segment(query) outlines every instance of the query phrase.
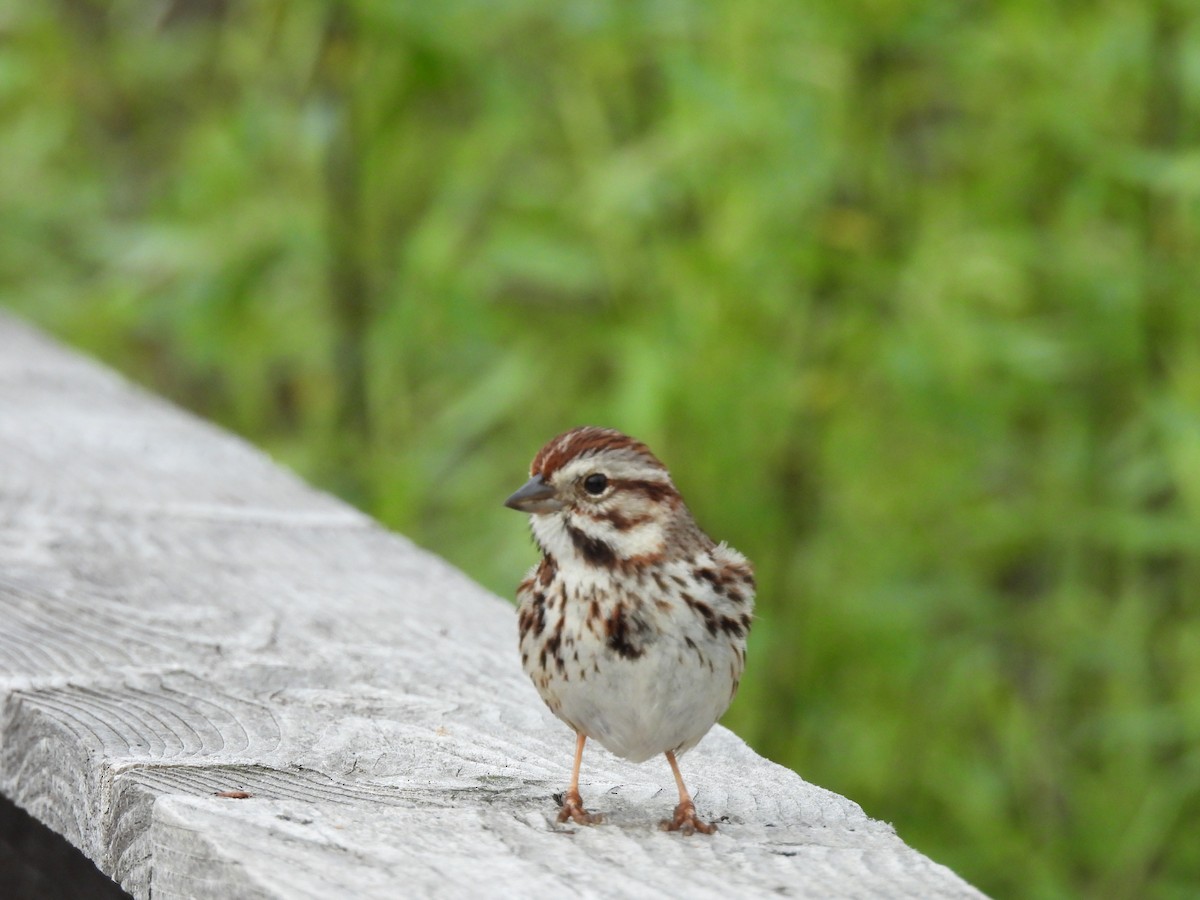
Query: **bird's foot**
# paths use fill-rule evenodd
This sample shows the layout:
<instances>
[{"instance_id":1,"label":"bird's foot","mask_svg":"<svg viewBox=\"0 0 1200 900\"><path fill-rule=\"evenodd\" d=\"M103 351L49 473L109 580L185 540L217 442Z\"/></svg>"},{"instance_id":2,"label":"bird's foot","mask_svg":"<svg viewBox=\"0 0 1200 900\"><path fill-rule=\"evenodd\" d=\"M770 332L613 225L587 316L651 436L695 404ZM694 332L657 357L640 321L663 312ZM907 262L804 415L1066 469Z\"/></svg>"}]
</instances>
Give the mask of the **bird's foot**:
<instances>
[{"instance_id":1,"label":"bird's foot","mask_svg":"<svg viewBox=\"0 0 1200 900\"><path fill-rule=\"evenodd\" d=\"M570 821L580 825L590 825L602 823L604 819L603 815L589 813L583 808L581 795L575 790L569 790L562 797L562 804L556 820L560 824Z\"/></svg>"},{"instance_id":2,"label":"bird's foot","mask_svg":"<svg viewBox=\"0 0 1200 900\"><path fill-rule=\"evenodd\" d=\"M690 801L680 802L675 810L673 819L664 820L660 822L660 829L666 831L677 831L686 836L692 835L696 833L711 834L717 830L716 824L705 822L697 817L694 804Z\"/></svg>"}]
</instances>

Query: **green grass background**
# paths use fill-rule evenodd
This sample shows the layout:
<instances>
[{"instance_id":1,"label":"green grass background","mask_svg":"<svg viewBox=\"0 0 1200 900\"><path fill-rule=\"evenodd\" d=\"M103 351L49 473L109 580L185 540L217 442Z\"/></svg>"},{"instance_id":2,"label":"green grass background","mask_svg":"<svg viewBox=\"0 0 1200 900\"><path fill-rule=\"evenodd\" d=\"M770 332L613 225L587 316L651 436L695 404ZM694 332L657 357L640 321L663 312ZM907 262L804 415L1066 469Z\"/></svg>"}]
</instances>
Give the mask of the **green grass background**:
<instances>
[{"instance_id":1,"label":"green grass background","mask_svg":"<svg viewBox=\"0 0 1200 900\"><path fill-rule=\"evenodd\" d=\"M746 682L726 721L761 752L850 797L983 889L1005 897L1187 897L1200 889L1200 16L1186 0L891 2L884 0L645 0L354 1L50 0L0 10L0 302L264 448L507 595L534 557L523 521L500 505L544 439L576 423L613 424L649 442L669 465L702 524L756 561L761 593Z\"/></svg>"}]
</instances>

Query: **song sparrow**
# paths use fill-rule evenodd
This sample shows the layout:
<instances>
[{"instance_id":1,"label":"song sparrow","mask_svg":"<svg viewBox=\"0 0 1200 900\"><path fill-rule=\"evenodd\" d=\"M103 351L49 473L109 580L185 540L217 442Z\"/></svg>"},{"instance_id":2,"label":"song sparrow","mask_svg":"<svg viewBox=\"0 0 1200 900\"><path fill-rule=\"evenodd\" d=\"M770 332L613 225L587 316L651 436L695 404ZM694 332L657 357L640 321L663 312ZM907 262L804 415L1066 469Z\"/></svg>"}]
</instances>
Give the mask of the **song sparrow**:
<instances>
[{"instance_id":1,"label":"song sparrow","mask_svg":"<svg viewBox=\"0 0 1200 900\"><path fill-rule=\"evenodd\" d=\"M617 755L637 763L665 753L678 786L679 804L663 829L711 834L716 826L700 820L680 773L676 758L697 744L727 708L736 691L745 663L745 641L752 619L754 580L751 565L740 553L709 538L696 524L662 463L640 442L612 429L580 427L552 439L534 457L528 482L505 501L505 506L531 514L531 529L543 556L518 588L520 648L523 666L551 711L577 732L576 750L571 784L563 799L557 821L591 824L601 820L584 809L578 786L584 744L590 737Z\"/></svg>"}]
</instances>

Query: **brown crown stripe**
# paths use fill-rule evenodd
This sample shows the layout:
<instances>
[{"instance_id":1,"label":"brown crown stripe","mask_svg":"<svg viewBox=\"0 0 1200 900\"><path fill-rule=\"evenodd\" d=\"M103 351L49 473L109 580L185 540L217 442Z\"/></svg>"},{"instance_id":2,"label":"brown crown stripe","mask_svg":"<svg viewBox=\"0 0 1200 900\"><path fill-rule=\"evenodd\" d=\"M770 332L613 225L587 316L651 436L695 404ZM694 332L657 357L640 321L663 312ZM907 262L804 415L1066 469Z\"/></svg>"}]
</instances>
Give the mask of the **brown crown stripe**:
<instances>
[{"instance_id":1,"label":"brown crown stripe","mask_svg":"<svg viewBox=\"0 0 1200 900\"><path fill-rule=\"evenodd\" d=\"M547 480L570 460L586 455L607 451L626 450L644 457L645 461L659 468L666 469L645 444L613 429L586 426L567 431L550 440L536 455L531 465L531 475L540 475Z\"/></svg>"}]
</instances>

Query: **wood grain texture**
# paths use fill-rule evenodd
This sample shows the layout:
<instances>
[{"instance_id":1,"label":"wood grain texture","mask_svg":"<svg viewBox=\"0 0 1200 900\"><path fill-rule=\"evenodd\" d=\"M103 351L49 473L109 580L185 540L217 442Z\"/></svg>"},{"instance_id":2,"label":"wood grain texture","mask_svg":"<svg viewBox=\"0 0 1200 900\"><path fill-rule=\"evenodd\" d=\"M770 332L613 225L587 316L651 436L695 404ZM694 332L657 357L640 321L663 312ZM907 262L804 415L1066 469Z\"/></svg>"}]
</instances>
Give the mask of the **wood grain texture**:
<instances>
[{"instance_id":1,"label":"wood grain texture","mask_svg":"<svg viewBox=\"0 0 1200 900\"><path fill-rule=\"evenodd\" d=\"M555 827L553 797L568 781L574 739L544 708L517 663L514 610L441 561L283 471L248 445L158 400L0 314L0 791L63 835L137 897L377 897L487 894L629 896L971 897L980 894L948 870L907 847L888 825L869 819L857 805L759 757L728 731L717 727L682 763L700 811L723 817L716 837L687 839L655 829L676 801L665 761L632 766L595 748L586 757L582 787L591 807L610 818L595 828ZM513 560L514 582L529 561Z\"/></svg>"}]
</instances>

